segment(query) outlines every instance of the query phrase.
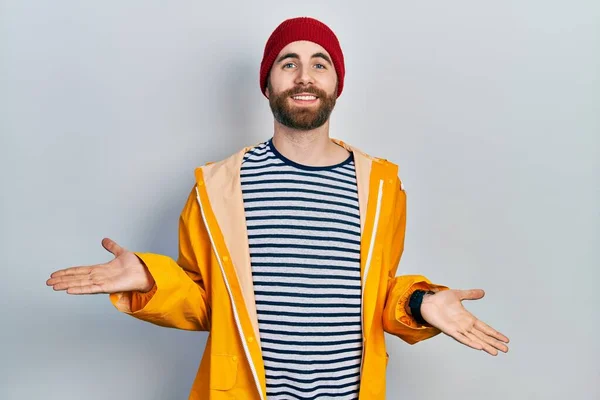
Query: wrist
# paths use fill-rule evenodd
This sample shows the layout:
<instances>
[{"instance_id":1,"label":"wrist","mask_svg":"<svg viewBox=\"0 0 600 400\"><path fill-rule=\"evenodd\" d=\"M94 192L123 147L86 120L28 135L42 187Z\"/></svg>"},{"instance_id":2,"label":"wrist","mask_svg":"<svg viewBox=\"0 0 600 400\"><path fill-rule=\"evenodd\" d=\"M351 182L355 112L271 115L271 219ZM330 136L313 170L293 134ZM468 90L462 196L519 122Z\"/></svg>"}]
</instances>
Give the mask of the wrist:
<instances>
[{"instance_id":1,"label":"wrist","mask_svg":"<svg viewBox=\"0 0 600 400\"><path fill-rule=\"evenodd\" d=\"M436 293L430 290L424 290L418 289L413 292L406 303L405 308L407 310L407 314L413 317L417 323L423 325L427 324L421 314L421 306L424 301L429 297Z\"/></svg>"},{"instance_id":2,"label":"wrist","mask_svg":"<svg viewBox=\"0 0 600 400\"><path fill-rule=\"evenodd\" d=\"M155 282L150 272L146 266L144 264L144 269L145 283L141 289L139 291L142 293L146 293L150 291L151 291L155 284Z\"/></svg>"},{"instance_id":3,"label":"wrist","mask_svg":"<svg viewBox=\"0 0 600 400\"><path fill-rule=\"evenodd\" d=\"M155 281L153 277L148 268L142 259L136 254L141 267L140 278L140 286L137 290L141 293L146 293L152 290L155 284Z\"/></svg>"}]
</instances>

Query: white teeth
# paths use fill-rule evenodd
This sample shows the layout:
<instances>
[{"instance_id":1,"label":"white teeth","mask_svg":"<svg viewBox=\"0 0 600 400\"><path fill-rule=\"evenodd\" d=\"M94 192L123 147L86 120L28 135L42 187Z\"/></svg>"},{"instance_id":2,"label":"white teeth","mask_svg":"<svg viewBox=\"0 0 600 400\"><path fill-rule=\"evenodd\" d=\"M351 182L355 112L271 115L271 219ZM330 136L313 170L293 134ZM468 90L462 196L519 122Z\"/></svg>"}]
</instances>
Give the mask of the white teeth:
<instances>
[{"instance_id":1,"label":"white teeth","mask_svg":"<svg viewBox=\"0 0 600 400\"><path fill-rule=\"evenodd\" d=\"M314 96L293 96L294 99L299 100L314 100L318 97Z\"/></svg>"}]
</instances>

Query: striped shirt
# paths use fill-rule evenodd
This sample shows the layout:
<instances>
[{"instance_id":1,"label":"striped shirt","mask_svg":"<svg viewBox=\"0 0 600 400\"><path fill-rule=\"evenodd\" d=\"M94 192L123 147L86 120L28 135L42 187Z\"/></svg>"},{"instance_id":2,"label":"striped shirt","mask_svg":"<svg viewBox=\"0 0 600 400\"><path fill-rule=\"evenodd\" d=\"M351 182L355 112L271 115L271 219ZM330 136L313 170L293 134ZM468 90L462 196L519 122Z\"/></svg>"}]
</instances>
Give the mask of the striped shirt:
<instances>
[{"instance_id":1,"label":"striped shirt","mask_svg":"<svg viewBox=\"0 0 600 400\"><path fill-rule=\"evenodd\" d=\"M241 181L248 234L253 280L263 357L265 365L268 400L299 399L358 399L362 350L360 256L360 219L353 155L340 164L324 167L316 167L300 165L282 156L274 147L271 139L258 145L245 154L241 169Z\"/></svg>"}]
</instances>

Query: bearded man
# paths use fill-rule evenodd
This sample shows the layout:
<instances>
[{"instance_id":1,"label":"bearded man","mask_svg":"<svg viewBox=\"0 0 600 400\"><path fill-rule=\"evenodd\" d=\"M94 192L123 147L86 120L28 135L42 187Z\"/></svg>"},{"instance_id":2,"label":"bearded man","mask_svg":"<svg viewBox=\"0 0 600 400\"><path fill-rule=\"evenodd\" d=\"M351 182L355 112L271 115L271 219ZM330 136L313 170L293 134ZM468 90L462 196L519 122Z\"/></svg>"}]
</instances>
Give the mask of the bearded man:
<instances>
[{"instance_id":1,"label":"bearded man","mask_svg":"<svg viewBox=\"0 0 600 400\"><path fill-rule=\"evenodd\" d=\"M330 116L344 87L345 65L340 43L331 29L314 18L301 17L283 21L267 40L259 75L260 90L268 100L274 117L274 132L267 140L244 148L224 160L196 168L194 183L179 220L179 257L175 260L160 254L131 252L106 237L101 244L116 257L106 264L66 268L52 274L47 284L71 294L106 293L118 311L161 326L210 332L189 399L385 399L387 356L384 332L413 344L443 333L472 348L494 355L508 351L508 338L475 317L462 306L462 301L480 299L485 294L480 289L458 290L434 283L422 275L396 275L404 244L406 220L406 194L395 163L369 155L341 140L329 137Z\"/></svg>"}]
</instances>

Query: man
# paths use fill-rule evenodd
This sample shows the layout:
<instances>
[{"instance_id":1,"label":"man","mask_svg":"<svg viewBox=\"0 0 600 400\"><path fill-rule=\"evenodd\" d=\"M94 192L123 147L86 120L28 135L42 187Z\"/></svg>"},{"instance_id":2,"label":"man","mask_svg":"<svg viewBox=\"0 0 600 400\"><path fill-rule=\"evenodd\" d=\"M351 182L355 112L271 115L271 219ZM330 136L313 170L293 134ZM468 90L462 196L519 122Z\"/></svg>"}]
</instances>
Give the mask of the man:
<instances>
[{"instance_id":1,"label":"man","mask_svg":"<svg viewBox=\"0 0 600 400\"><path fill-rule=\"evenodd\" d=\"M206 347L189 399L384 399L387 358L384 331L413 344L443 332L459 342L494 355L507 351L507 338L470 314L462 305L461 300L482 298L483 290L452 290L417 275L395 276L404 245L406 197L395 163L372 157L343 142L329 137L329 117L343 88L345 71L343 54L336 36L325 24L310 18L294 18L280 23L266 43L260 71L260 85L274 115L274 134L270 140L240 150L230 158L195 169L196 182L190 193L180 218L178 261L162 255L130 252L107 238L101 244L116 257L110 263L64 269L53 273L47 284L71 294L108 293L116 309L151 323L181 329L210 331Z\"/></svg>"}]
</instances>

